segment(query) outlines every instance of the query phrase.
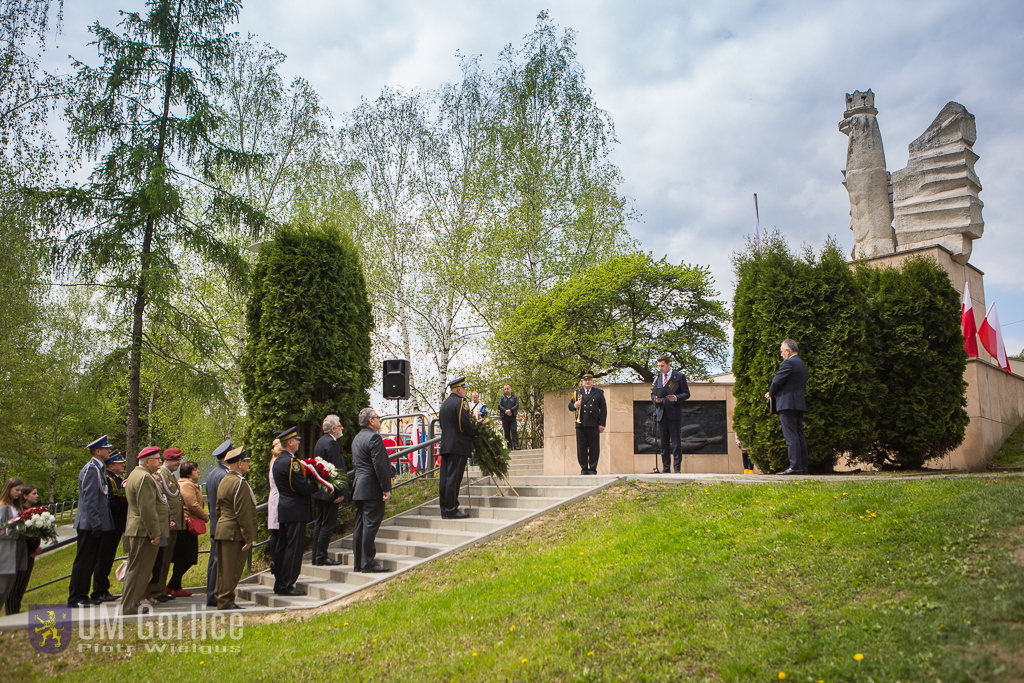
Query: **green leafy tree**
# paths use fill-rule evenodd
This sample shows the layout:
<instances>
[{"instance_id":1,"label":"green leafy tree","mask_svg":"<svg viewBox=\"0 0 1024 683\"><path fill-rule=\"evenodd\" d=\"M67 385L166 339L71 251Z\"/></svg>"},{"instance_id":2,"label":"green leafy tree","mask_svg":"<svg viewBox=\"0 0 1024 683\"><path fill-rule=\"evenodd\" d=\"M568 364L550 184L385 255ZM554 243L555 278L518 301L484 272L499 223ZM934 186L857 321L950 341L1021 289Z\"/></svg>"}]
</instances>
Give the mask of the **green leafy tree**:
<instances>
[{"instance_id":1,"label":"green leafy tree","mask_svg":"<svg viewBox=\"0 0 1024 683\"><path fill-rule=\"evenodd\" d=\"M649 254L641 252L610 258L522 304L496 332L521 363L551 369L554 384L542 387L543 391L574 384L584 368L604 375L627 369L646 382L654 381L652 370L658 356L666 352L688 375L707 376L710 367L725 363L729 315L725 303L712 298L718 296L707 268L670 264L664 259L657 261Z\"/></svg>"},{"instance_id":2,"label":"green leafy tree","mask_svg":"<svg viewBox=\"0 0 1024 683\"><path fill-rule=\"evenodd\" d=\"M792 254L781 235L774 233L767 235L758 250L751 247L733 257L737 281L733 314L734 333L732 370L735 377L734 429L761 471L784 470L789 460L778 419L770 414L764 395L781 361L778 347L787 337L796 340L809 372L805 425L809 454L809 467L814 471L830 471L842 455L864 453L873 436L872 403L875 387L866 332L864 295L834 240L829 240L819 256L808 250L799 257Z\"/></svg>"},{"instance_id":3,"label":"green leafy tree","mask_svg":"<svg viewBox=\"0 0 1024 683\"><path fill-rule=\"evenodd\" d=\"M900 267L874 268L863 264L855 273L867 299L867 329L874 331L870 338L872 368L878 387L873 398L875 437L869 449L856 459L879 468L919 468L932 459L944 456L962 443L969 420L966 410L966 384L964 377L967 361L959 322L960 298L946 272L932 259L918 257L905 260Z\"/></svg>"},{"instance_id":4,"label":"green leafy tree","mask_svg":"<svg viewBox=\"0 0 1024 683\"><path fill-rule=\"evenodd\" d=\"M360 257L349 234L331 225L280 228L273 240L262 244L253 277L253 287L246 314L247 343L242 358L243 389L248 415L245 441L254 454L254 488L265 491L268 459L273 439L283 429L296 424L303 439L303 452L307 458L320 435L320 422L330 412L340 416L349 439L357 432L357 412L368 404L367 388L374 382L369 360L373 319Z\"/></svg>"},{"instance_id":5,"label":"green leafy tree","mask_svg":"<svg viewBox=\"0 0 1024 683\"><path fill-rule=\"evenodd\" d=\"M228 59L230 44L226 26L236 19L241 5L237 0L149 0L146 15L124 12L119 33L96 24L91 27L102 62L97 68L76 61L75 96L67 111L72 150L99 161L85 186L64 188L47 194L58 214L70 226L64 240L58 243L61 265L89 279L98 275L119 294L131 318L126 451L132 466L139 448L140 388L147 305L161 305L178 270L177 256L186 251L196 252L228 269L232 278L243 279L248 265L233 246L220 239L215 228L219 223L245 224L257 234L265 223L263 214L225 191L211 191L207 210L198 215L183 210L185 192L200 185L216 190L219 172L239 173L259 164L260 158L218 144L215 134L223 117L211 101L209 90L216 87L221 69Z\"/></svg>"}]
</instances>

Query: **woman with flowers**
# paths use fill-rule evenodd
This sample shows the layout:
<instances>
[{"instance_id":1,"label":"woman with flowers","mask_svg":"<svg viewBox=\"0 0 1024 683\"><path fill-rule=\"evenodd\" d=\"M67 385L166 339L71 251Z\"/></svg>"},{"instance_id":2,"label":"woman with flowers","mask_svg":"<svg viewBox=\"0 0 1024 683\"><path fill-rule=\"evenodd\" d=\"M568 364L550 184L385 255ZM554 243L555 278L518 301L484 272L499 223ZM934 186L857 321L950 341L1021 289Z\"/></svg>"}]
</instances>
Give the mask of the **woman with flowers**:
<instances>
[{"instance_id":1,"label":"woman with flowers","mask_svg":"<svg viewBox=\"0 0 1024 683\"><path fill-rule=\"evenodd\" d=\"M0 602L6 603L8 595L12 592L18 571L27 568L27 553L25 544L20 536L20 530L13 523L20 515L21 488L24 483L20 478L12 477L6 481L0 493Z\"/></svg>"},{"instance_id":2,"label":"woman with flowers","mask_svg":"<svg viewBox=\"0 0 1024 683\"><path fill-rule=\"evenodd\" d=\"M19 613L23 597L28 585L34 565L34 560L41 550L42 538L24 535L23 540L26 548L26 568L17 571L14 585L6 599L5 610L8 615ZM20 503L20 511L23 512L36 506L38 499L38 487L24 484L21 488Z\"/></svg>"}]
</instances>

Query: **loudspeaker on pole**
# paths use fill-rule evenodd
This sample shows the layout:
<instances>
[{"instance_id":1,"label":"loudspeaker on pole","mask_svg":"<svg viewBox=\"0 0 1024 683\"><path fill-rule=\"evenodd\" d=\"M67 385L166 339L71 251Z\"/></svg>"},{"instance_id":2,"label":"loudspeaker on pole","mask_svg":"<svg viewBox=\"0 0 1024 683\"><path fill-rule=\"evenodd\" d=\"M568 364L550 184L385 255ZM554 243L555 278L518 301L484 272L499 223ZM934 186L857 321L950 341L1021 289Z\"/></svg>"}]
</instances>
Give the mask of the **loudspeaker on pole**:
<instances>
[{"instance_id":1,"label":"loudspeaker on pole","mask_svg":"<svg viewBox=\"0 0 1024 683\"><path fill-rule=\"evenodd\" d=\"M409 361L404 359L392 359L383 361L383 397L388 400L408 400L411 396L409 378Z\"/></svg>"}]
</instances>

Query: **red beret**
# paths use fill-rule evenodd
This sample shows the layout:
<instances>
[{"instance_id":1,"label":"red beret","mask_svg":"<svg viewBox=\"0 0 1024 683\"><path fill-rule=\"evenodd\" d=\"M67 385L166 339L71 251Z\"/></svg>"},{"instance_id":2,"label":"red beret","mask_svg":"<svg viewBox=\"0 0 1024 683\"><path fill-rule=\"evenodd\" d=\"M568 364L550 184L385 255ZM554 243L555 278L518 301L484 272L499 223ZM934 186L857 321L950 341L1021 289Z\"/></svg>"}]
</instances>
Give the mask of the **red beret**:
<instances>
[{"instance_id":1,"label":"red beret","mask_svg":"<svg viewBox=\"0 0 1024 683\"><path fill-rule=\"evenodd\" d=\"M138 456L138 459L142 459L155 454L159 454L161 449L157 446L152 446L142 449Z\"/></svg>"},{"instance_id":2,"label":"red beret","mask_svg":"<svg viewBox=\"0 0 1024 683\"><path fill-rule=\"evenodd\" d=\"M175 448L169 448L164 451L162 456L164 460L174 460L179 459L183 457L184 453L181 449Z\"/></svg>"}]
</instances>

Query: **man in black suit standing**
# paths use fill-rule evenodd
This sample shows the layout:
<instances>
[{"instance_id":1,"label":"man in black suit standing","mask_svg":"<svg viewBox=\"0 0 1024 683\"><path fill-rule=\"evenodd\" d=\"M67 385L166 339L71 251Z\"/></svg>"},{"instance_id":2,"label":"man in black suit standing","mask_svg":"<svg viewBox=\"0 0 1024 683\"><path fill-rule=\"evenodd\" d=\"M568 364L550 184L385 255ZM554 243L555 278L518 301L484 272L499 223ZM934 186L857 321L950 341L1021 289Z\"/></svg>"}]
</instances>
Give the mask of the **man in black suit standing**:
<instances>
[{"instance_id":1,"label":"man in black suit standing","mask_svg":"<svg viewBox=\"0 0 1024 683\"><path fill-rule=\"evenodd\" d=\"M582 475L596 475L598 462L600 455L600 434L605 431L607 416L607 405L601 389L594 387L594 376L592 372L586 372L581 376L583 388L575 390L567 408L576 413L577 456Z\"/></svg>"},{"instance_id":2,"label":"man in black suit standing","mask_svg":"<svg viewBox=\"0 0 1024 683\"><path fill-rule=\"evenodd\" d=\"M681 427L682 410L680 403L690 397L685 375L681 372L672 370L668 356L662 354L657 360L659 373L654 383L651 398L655 405L661 447L662 473L670 473L670 449L675 473L680 473L682 460Z\"/></svg>"},{"instance_id":3,"label":"man in black suit standing","mask_svg":"<svg viewBox=\"0 0 1024 683\"><path fill-rule=\"evenodd\" d=\"M291 427L277 436L284 450L274 461L271 470L279 495L278 509L279 537L274 553L275 577L274 594L286 596L305 596L305 592L294 587L301 572L306 526L310 519L311 496L318 490L318 485L312 477L307 478L305 465L296 455L300 445L300 439L296 427Z\"/></svg>"},{"instance_id":4,"label":"man in black suit standing","mask_svg":"<svg viewBox=\"0 0 1024 683\"><path fill-rule=\"evenodd\" d=\"M316 502L316 515L314 522L312 537L312 564L331 566L341 564L340 562L329 558L327 551L332 535L337 525L338 508L344 496L342 491L329 492L319 489L312 497ZM343 436L343 429L338 415L327 415L322 424L324 434L315 445L313 455L329 462L341 471L345 471L346 465L338 440Z\"/></svg>"},{"instance_id":5,"label":"man in black suit standing","mask_svg":"<svg viewBox=\"0 0 1024 683\"><path fill-rule=\"evenodd\" d=\"M510 450L519 450L519 443L517 427L517 416L519 408L519 399L512 391L510 384L506 383L503 388L503 394L500 398L498 404L499 413L501 417L505 440L509 446Z\"/></svg>"},{"instance_id":6,"label":"man in black suit standing","mask_svg":"<svg viewBox=\"0 0 1024 683\"><path fill-rule=\"evenodd\" d=\"M473 438L477 433L477 427L471 413L469 404L465 401L466 387L466 377L460 377L447 383L451 393L443 402L439 411L439 421L442 429L440 447L441 461L438 488L441 517L445 519L462 519L470 516L460 510L458 496L467 460L473 454Z\"/></svg>"},{"instance_id":7,"label":"man in black suit standing","mask_svg":"<svg viewBox=\"0 0 1024 683\"><path fill-rule=\"evenodd\" d=\"M387 453L379 433L380 419L374 408L365 408L359 412L358 421L361 429L352 442L353 464L355 471L353 490L353 500L356 505L355 527L353 533L354 572L380 573L390 571L376 562L375 538L384 517L385 502L391 498L391 468Z\"/></svg>"},{"instance_id":8,"label":"man in black suit standing","mask_svg":"<svg viewBox=\"0 0 1024 683\"><path fill-rule=\"evenodd\" d=\"M779 416L788 451L789 467L779 475L805 474L808 470L808 448L803 429L804 415L806 411L805 390L808 377L807 367L799 357L797 343L791 339L787 339L780 345L780 352L783 360L764 398L774 401L775 410Z\"/></svg>"}]
</instances>

